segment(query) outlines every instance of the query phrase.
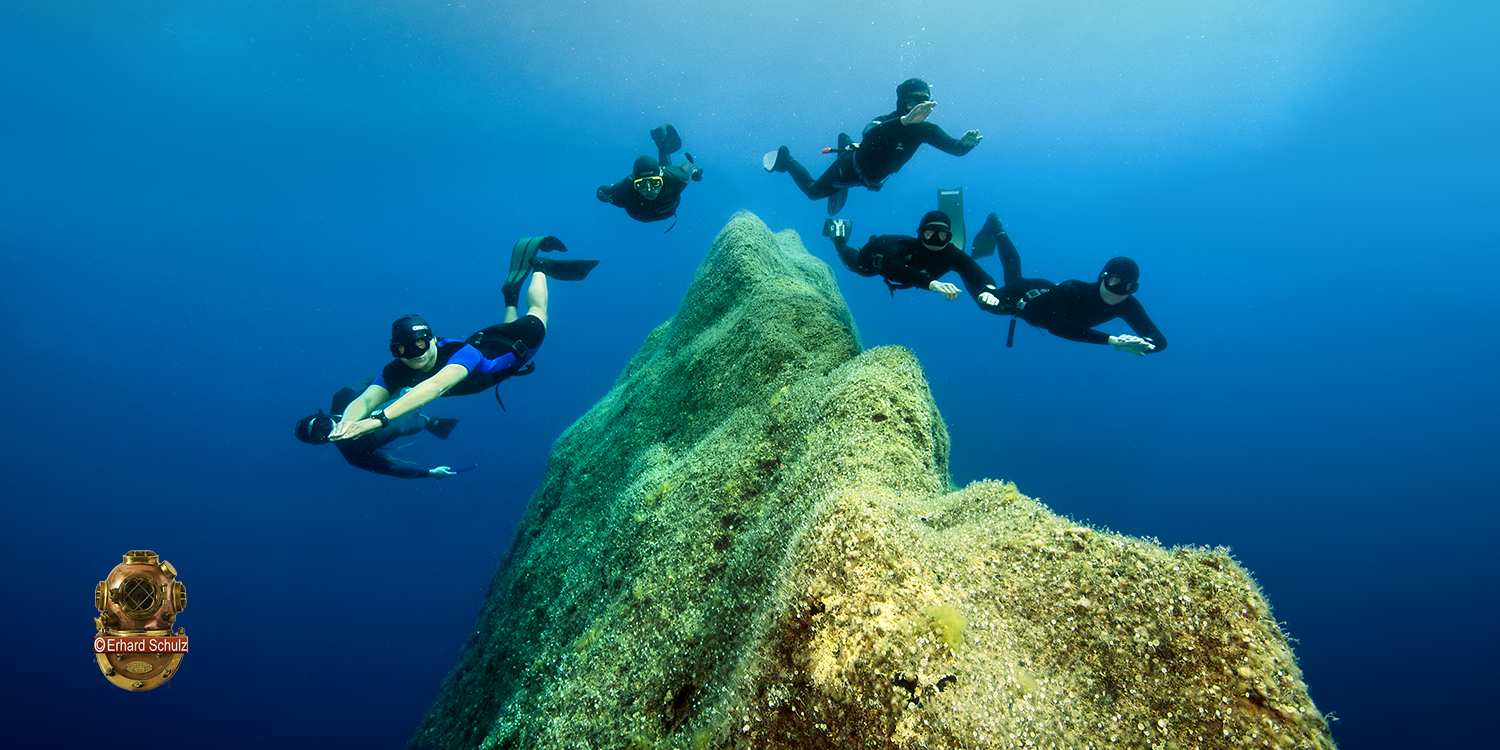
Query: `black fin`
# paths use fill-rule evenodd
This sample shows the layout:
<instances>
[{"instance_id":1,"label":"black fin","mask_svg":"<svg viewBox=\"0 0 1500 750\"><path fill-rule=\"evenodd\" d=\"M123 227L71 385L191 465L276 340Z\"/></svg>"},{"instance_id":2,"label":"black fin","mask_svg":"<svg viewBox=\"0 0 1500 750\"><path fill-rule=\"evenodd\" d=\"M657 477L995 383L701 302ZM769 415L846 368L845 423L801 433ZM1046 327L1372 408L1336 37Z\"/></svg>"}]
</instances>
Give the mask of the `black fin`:
<instances>
[{"instance_id":1,"label":"black fin","mask_svg":"<svg viewBox=\"0 0 1500 750\"><path fill-rule=\"evenodd\" d=\"M555 236L545 236L519 239L513 248L509 269L502 291L506 306L513 307L518 305L521 286L532 271L537 251L568 251L562 242Z\"/></svg>"},{"instance_id":2,"label":"black fin","mask_svg":"<svg viewBox=\"0 0 1500 750\"><path fill-rule=\"evenodd\" d=\"M531 268L544 274L550 279L562 281L575 281L585 279L594 267L599 264L600 260L564 260L541 257L537 257L532 260Z\"/></svg>"},{"instance_id":3,"label":"black fin","mask_svg":"<svg viewBox=\"0 0 1500 750\"><path fill-rule=\"evenodd\" d=\"M828 197L827 206L827 211L829 216L837 215L843 209L848 197L848 188L842 188Z\"/></svg>"},{"instance_id":4,"label":"black fin","mask_svg":"<svg viewBox=\"0 0 1500 750\"><path fill-rule=\"evenodd\" d=\"M788 147L782 145L777 151L769 152L764 155L763 160L763 167L768 172L786 172L792 159Z\"/></svg>"},{"instance_id":5,"label":"black fin","mask_svg":"<svg viewBox=\"0 0 1500 750\"><path fill-rule=\"evenodd\" d=\"M1003 231L997 213L991 213L978 233L974 236L972 245L971 256L976 259L987 257L996 253L997 240Z\"/></svg>"},{"instance_id":6,"label":"black fin","mask_svg":"<svg viewBox=\"0 0 1500 750\"><path fill-rule=\"evenodd\" d=\"M426 417L426 422L424 426L427 432L440 439L446 440L459 422L459 418L448 418Z\"/></svg>"},{"instance_id":7,"label":"black fin","mask_svg":"<svg viewBox=\"0 0 1500 750\"><path fill-rule=\"evenodd\" d=\"M668 123L651 130L650 135L660 151L668 154L677 152L683 145L680 137L672 124Z\"/></svg>"},{"instance_id":8,"label":"black fin","mask_svg":"<svg viewBox=\"0 0 1500 750\"><path fill-rule=\"evenodd\" d=\"M502 292L507 306L514 306L518 305L520 288L529 274L532 262L539 246L539 238L522 238L516 242L513 248L506 279L502 288Z\"/></svg>"}]
</instances>

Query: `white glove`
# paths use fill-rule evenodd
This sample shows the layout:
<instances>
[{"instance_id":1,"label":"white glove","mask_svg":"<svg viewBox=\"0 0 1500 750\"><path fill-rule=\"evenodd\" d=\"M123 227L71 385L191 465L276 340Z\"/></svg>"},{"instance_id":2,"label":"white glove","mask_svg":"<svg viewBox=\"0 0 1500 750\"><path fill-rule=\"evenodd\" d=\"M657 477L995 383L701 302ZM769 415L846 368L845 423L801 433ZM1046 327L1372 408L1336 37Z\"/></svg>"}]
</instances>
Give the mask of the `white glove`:
<instances>
[{"instance_id":1,"label":"white glove","mask_svg":"<svg viewBox=\"0 0 1500 750\"><path fill-rule=\"evenodd\" d=\"M957 298L959 291L958 287L952 284L941 282L935 280L929 284L929 290L940 294L946 299L951 301Z\"/></svg>"},{"instance_id":2,"label":"white glove","mask_svg":"<svg viewBox=\"0 0 1500 750\"><path fill-rule=\"evenodd\" d=\"M1151 351L1156 348L1154 344L1143 338L1132 335L1110 336L1108 343L1119 351L1135 354L1143 357L1147 351Z\"/></svg>"},{"instance_id":3,"label":"white glove","mask_svg":"<svg viewBox=\"0 0 1500 750\"><path fill-rule=\"evenodd\" d=\"M449 467L445 466L438 466L428 471L430 477L441 480L454 476L458 473L453 471Z\"/></svg>"}]
</instances>

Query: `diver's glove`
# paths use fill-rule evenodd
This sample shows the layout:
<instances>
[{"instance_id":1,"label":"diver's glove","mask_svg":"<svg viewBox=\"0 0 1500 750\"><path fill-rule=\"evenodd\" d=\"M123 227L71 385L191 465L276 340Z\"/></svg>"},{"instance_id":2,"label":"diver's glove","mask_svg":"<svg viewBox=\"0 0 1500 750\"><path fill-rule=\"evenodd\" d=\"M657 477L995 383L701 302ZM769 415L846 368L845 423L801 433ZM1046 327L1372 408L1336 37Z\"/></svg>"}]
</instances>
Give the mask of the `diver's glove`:
<instances>
[{"instance_id":1,"label":"diver's glove","mask_svg":"<svg viewBox=\"0 0 1500 750\"><path fill-rule=\"evenodd\" d=\"M959 291L957 286L952 284L934 280L928 285L928 289L941 295L946 299L950 301L957 298Z\"/></svg>"},{"instance_id":2,"label":"diver's glove","mask_svg":"<svg viewBox=\"0 0 1500 750\"><path fill-rule=\"evenodd\" d=\"M611 198L607 190L607 186L599 186L596 191L596 196L599 201L609 203L611 202Z\"/></svg>"},{"instance_id":3,"label":"diver's glove","mask_svg":"<svg viewBox=\"0 0 1500 750\"><path fill-rule=\"evenodd\" d=\"M1132 335L1110 336L1108 342L1112 346L1120 351L1135 354L1139 356L1144 356L1146 352L1154 350L1156 346L1150 340Z\"/></svg>"},{"instance_id":4,"label":"diver's glove","mask_svg":"<svg viewBox=\"0 0 1500 750\"><path fill-rule=\"evenodd\" d=\"M439 480L454 476L459 472L452 471L450 467L444 466L438 466L428 471L429 477Z\"/></svg>"}]
</instances>

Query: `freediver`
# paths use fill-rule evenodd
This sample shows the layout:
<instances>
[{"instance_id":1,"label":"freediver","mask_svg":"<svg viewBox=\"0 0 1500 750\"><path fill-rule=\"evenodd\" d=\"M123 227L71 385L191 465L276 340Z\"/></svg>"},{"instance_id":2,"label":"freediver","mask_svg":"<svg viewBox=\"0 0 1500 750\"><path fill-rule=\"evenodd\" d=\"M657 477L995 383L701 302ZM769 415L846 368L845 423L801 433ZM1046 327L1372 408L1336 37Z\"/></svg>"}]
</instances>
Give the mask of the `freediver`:
<instances>
[{"instance_id":1,"label":"freediver","mask_svg":"<svg viewBox=\"0 0 1500 750\"><path fill-rule=\"evenodd\" d=\"M844 265L852 271L864 277L881 276L893 294L895 290L917 288L933 291L950 301L957 299L959 288L939 279L951 271L958 271L969 294L977 300L980 294L997 291L994 280L976 261L953 244L954 234L950 217L944 211L930 211L921 218L916 237L897 235L872 236L862 249L849 246L848 237L853 228L851 220L827 219L824 234L830 237Z\"/></svg>"},{"instance_id":2,"label":"freediver","mask_svg":"<svg viewBox=\"0 0 1500 750\"><path fill-rule=\"evenodd\" d=\"M973 241L972 254L976 259L994 253L999 255L1004 275L1004 287L977 295L981 308L996 315L1013 315L1006 346L1013 344L1016 317L1067 340L1112 346L1117 350L1142 356L1163 352L1167 346L1167 340L1150 318L1134 294L1139 290L1139 265L1129 257L1115 257L1107 262L1096 281L1070 280L1057 284L1044 279L1023 278L1019 253L1003 228L996 213L991 213ZM1094 329L1115 318L1123 320L1137 335L1111 335Z\"/></svg>"},{"instance_id":3,"label":"freediver","mask_svg":"<svg viewBox=\"0 0 1500 750\"><path fill-rule=\"evenodd\" d=\"M465 340L437 338L428 323L417 314L402 316L392 324L389 349L393 359L360 395L351 401L329 436L333 442L351 440L385 427L402 416L416 412L438 397L480 393L511 377L530 374L534 368L533 360L544 340L548 319L548 277L564 280L582 280L599 261L587 260L559 260L537 257L537 251L567 251L555 236L524 238L513 247L508 275L502 290L506 305L503 322L473 333ZM518 317L519 287L530 276L526 291L527 315ZM402 394L384 408L376 409L394 393Z\"/></svg>"},{"instance_id":4,"label":"freediver","mask_svg":"<svg viewBox=\"0 0 1500 750\"><path fill-rule=\"evenodd\" d=\"M924 142L954 156L962 156L970 152L983 138L977 130L970 130L956 140L937 125L927 121L937 103L931 99L931 88L923 79L911 78L897 86L897 106L893 112L877 117L865 126L861 141L856 143L845 133L840 132L835 162L815 181L809 171L793 157L786 145L765 155L762 166L769 172L788 172L801 190L812 200L828 198L828 216L837 215L843 207L850 187L862 186L872 191L880 190L886 179L907 163Z\"/></svg>"},{"instance_id":5,"label":"freediver","mask_svg":"<svg viewBox=\"0 0 1500 750\"><path fill-rule=\"evenodd\" d=\"M669 123L650 130L650 135L658 147L658 158L643 154L635 160L631 175L612 185L600 185L595 192L600 201L623 208L631 218L641 222L660 221L675 217L682 193L691 181L701 181L704 172L694 162L691 154L685 153L686 164L678 166L671 165L671 154L682 148L682 142L674 126Z\"/></svg>"},{"instance_id":6,"label":"freediver","mask_svg":"<svg viewBox=\"0 0 1500 750\"><path fill-rule=\"evenodd\" d=\"M412 479L421 478L445 479L466 470L440 466L429 469L395 458L381 449L394 440L426 430L440 439L446 440L458 423L459 419L429 417L417 410L389 420L388 424L354 439L338 441L334 444L348 464L357 468L387 476ZM343 387L334 395L329 415L321 411L297 421L293 435L299 440L312 446L330 443L329 437L349 404L369 387L373 377Z\"/></svg>"}]
</instances>

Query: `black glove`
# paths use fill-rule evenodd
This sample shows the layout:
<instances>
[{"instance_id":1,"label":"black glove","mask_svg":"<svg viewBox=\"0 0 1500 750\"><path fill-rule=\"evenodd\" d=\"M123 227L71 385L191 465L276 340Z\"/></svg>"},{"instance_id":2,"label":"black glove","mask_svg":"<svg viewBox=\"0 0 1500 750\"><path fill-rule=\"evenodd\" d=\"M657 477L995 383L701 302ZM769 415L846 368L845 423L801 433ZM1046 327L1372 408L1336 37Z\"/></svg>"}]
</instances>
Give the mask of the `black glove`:
<instances>
[{"instance_id":1,"label":"black glove","mask_svg":"<svg viewBox=\"0 0 1500 750\"><path fill-rule=\"evenodd\" d=\"M596 191L596 196L600 202L610 203L611 199L610 195L607 191L608 186L599 186Z\"/></svg>"}]
</instances>

